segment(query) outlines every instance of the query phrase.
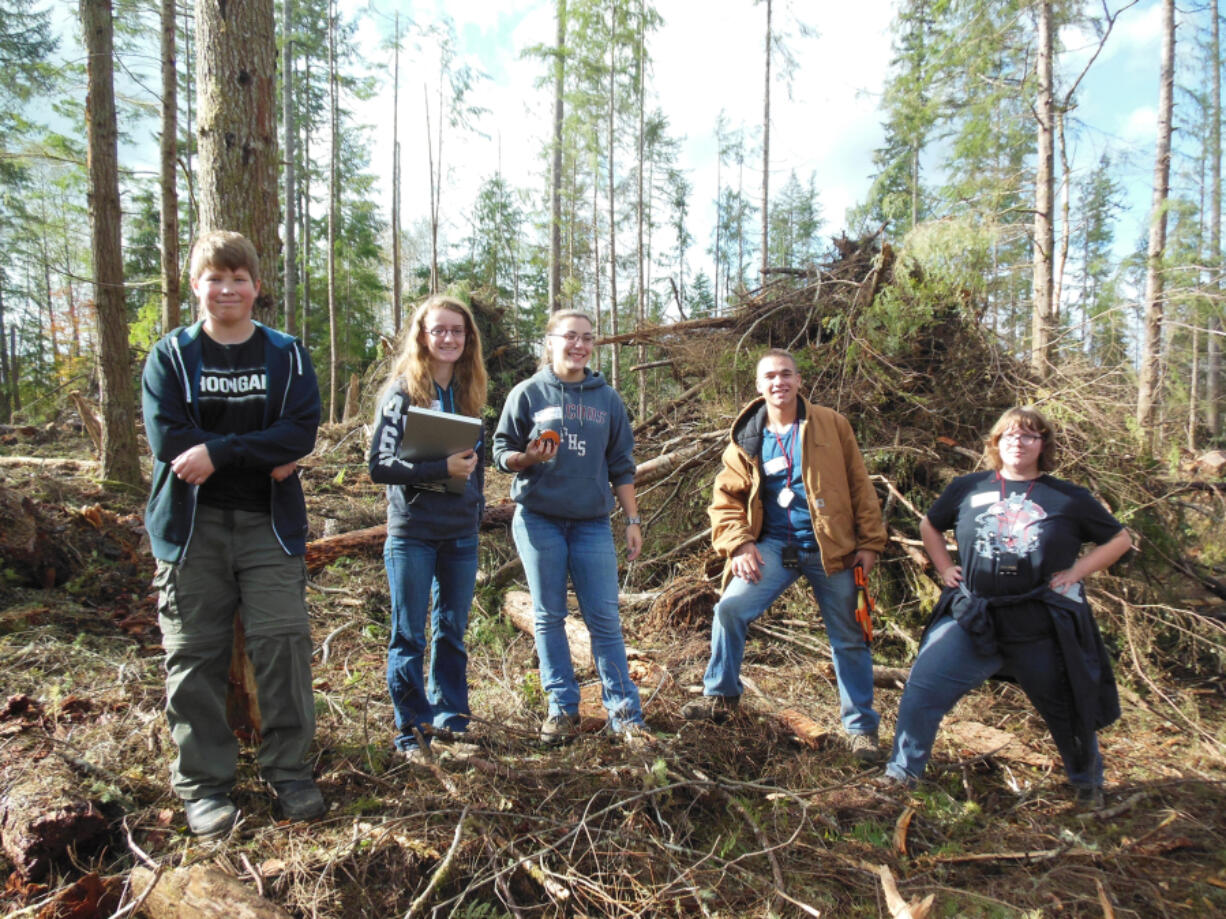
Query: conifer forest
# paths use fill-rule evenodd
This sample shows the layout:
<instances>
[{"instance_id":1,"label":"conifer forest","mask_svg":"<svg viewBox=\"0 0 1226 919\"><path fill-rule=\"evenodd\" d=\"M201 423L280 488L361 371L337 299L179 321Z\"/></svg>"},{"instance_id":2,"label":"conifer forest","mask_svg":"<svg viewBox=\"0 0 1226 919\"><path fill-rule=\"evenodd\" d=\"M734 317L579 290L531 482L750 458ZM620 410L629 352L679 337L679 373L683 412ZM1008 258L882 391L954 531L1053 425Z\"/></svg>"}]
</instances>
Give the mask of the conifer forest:
<instances>
[{"instance_id":1,"label":"conifer forest","mask_svg":"<svg viewBox=\"0 0 1226 919\"><path fill-rule=\"evenodd\" d=\"M0 874L0 913L32 917L768 917L1206 917L1226 914L1226 411L1221 23L1219 0L885 0L861 10L786 0L523 0L461 4L368 0L0 0ZM888 752L901 697L943 581L925 552L921 520L951 480L984 467L984 436L1006 408L1036 406L1056 428L1055 476L1085 487L1131 534L1133 549L1085 585L1118 684L1122 718L1099 733L1107 796L1090 810L1073 797L1047 726L1015 682L990 679L946 715L922 782L890 789L846 747L830 639L812 594L798 582L749 627L742 704L722 723L685 720L680 709L701 694L725 560L714 551L708 505L732 424L755 391L755 364L772 347L792 352L804 398L849 420L880 505L889 541L871 575L875 702ZM145 505L154 469L141 409L142 367L163 335L200 320L188 258L197 236L220 228L245 234L261 258L254 318L301 341L317 374L323 416L314 450L297 464L308 515L306 562L315 735L309 758L328 809L315 821L283 820L259 777L261 715L240 629L226 710L240 746L234 829L217 839L194 837L168 778L175 757ZM472 749L398 757L386 674L392 603L383 555L389 501L367 468L376 406L413 309L433 293L459 298L475 316L489 381L477 585L466 632ZM584 310L596 335L591 363L624 400L633 431L642 554L628 558L621 511L614 510L621 625L647 728L632 744L606 730L600 683L578 607L566 621L581 697L577 739L558 747L538 742L546 711L527 579L511 533L511 480L487 452L509 391L540 367L546 321L557 310ZM814 76L826 56L854 74Z\"/></svg>"}]
</instances>

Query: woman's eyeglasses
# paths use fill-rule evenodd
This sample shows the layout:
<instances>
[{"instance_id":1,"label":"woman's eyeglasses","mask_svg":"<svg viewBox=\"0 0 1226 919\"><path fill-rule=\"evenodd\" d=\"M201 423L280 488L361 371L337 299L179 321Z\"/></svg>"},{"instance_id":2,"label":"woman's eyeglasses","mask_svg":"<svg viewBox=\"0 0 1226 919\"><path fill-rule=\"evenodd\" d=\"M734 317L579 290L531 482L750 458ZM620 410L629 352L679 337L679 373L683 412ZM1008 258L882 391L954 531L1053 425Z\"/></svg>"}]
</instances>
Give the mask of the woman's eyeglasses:
<instances>
[{"instance_id":1,"label":"woman's eyeglasses","mask_svg":"<svg viewBox=\"0 0 1226 919\"><path fill-rule=\"evenodd\" d=\"M571 331L564 333L549 333L551 337L563 338L569 344L573 344L580 342L586 345L590 345L594 343L595 339L595 335L591 333L584 333L582 334Z\"/></svg>"},{"instance_id":2,"label":"woman's eyeglasses","mask_svg":"<svg viewBox=\"0 0 1226 919\"><path fill-rule=\"evenodd\" d=\"M436 327L428 329L428 335L433 338L437 339L441 339L449 335L456 339L463 339L466 335L466 331L463 327L453 328Z\"/></svg>"},{"instance_id":3,"label":"woman's eyeglasses","mask_svg":"<svg viewBox=\"0 0 1226 919\"><path fill-rule=\"evenodd\" d=\"M1027 433L1009 432L1001 435L1000 441L1014 441L1026 446L1031 446L1043 440L1042 435Z\"/></svg>"}]
</instances>

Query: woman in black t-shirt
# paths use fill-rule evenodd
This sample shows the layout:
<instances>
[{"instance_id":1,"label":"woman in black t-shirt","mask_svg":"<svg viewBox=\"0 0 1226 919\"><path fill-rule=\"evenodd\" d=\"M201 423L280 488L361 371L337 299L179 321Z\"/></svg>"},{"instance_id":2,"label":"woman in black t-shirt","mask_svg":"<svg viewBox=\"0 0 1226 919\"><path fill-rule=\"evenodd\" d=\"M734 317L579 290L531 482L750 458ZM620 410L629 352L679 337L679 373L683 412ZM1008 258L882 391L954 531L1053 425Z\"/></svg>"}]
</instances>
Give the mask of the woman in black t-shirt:
<instances>
[{"instance_id":1,"label":"woman in black t-shirt","mask_svg":"<svg viewBox=\"0 0 1226 919\"><path fill-rule=\"evenodd\" d=\"M886 767L886 781L911 784L923 774L940 721L962 696L999 672L1015 678L1048 725L1080 802L1093 806L1102 802L1102 763L1095 731L1119 717L1118 697L1105 649L1084 597L1083 578L1111 565L1132 546L1128 532L1087 490L1051 476L1055 446L1052 425L1033 408L1013 408L995 423L985 443L985 461L992 469L956 478L944 491L919 525L924 544L944 587L901 700L892 755ZM946 548L943 531L954 528L960 563L955 562ZM1089 553L1079 555L1084 543L1097 544Z\"/></svg>"}]
</instances>

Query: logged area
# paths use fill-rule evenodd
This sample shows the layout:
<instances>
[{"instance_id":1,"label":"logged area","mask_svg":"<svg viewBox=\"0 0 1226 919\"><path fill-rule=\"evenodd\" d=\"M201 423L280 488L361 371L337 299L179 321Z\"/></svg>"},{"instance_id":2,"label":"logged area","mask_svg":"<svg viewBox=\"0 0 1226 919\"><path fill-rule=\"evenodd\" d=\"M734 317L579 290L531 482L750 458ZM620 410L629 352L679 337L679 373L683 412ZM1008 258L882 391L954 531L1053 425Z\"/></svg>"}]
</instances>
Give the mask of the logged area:
<instances>
[{"instance_id":1,"label":"logged area","mask_svg":"<svg viewBox=\"0 0 1226 919\"><path fill-rule=\"evenodd\" d=\"M840 258L818 270L779 277L724 317L690 319L621 336L664 355L641 384L669 394L635 417L637 481L646 539L641 559L621 566L621 619L650 734L624 744L608 733L581 620L574 616L571 648L583 687L582 734L570 745L545 749L537 739L545 709L531 634L531 607L509 535L508 476L488 471L478 592L467 635L474 749L444 750L413 763L393 755L394 724L385 681L390 599L382 557L385 498L366 473L370 410L385 367L371 368L352 421L325 427L302 472L312 530L308 561L317 729L313 768L329 809L320 821L281 823L261 785L249 733L240 756L237 828L222 840L195 840L167 780L174 746L166 726L162 660L141 496L99 484L83 405L49 425L0 431L0 857L9 876L0 904L10 914L44 917L149 916L490 916L1208 916L1226 913L1226 788L1224 490L1212 455L1163 465L1140 461L1131 445L1123 382L1068 365L1039 391L1025 369L989 342L972 310L950 297L944 310L923 309L894 278L892 253L869 241L843 244ZM993 681L966 697L944 722L925 781L913 789L883 788L846 747L828 641L812 597L796 585L749 629L743 705L723 724L684 722L679 709L700 692L722 562L711 549L705 509L732 419L753 393L753 363L766 345L795 352L806 397L850 418L883 509L890 542L870 581L876 600L876 704L888 745L902 689L939 586L920 548L918 520L951 478L978 468L982 436L1006 407L1038 401L1061 431L1060 476L1086 486L1133 532L1138 549L1087 585L1120 684L1123 718L1100 735L1108 797L1098 811L1077 806L1044 723L1015 684ZM491 349L491 375L520 372L532 359L505 340ZM476 309L487 330L500 321L496 309Z\"/></svg>"}]
</instances>

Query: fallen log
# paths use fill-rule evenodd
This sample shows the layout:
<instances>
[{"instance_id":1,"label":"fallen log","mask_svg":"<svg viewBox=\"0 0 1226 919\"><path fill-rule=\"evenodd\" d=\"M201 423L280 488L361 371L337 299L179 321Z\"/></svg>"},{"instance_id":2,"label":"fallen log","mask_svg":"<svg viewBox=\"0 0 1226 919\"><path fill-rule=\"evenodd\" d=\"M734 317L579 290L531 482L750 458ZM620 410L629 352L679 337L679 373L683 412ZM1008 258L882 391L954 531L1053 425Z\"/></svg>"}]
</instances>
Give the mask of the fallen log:
<instances>
[{"instance_id":1,"label":"fallen log","mask_svg":"<svg viewBox=\"0 0 1226 919\"><path fill-rule=\"evenodd\" d=\"M724 316L687 320L660 326L644 326L627 333L604 337L598 340L595 345L621 344L650 341L659 336L682 333L699 329L727 328L735 325L737 321L736 316Z\"/></svg>"},{"instance_id":2,"label":"fallen log","mask_svg":"<svg viewBox=\"0 0 1226 919\"><path fill-rule=\"evenodd\" d=\"M145 899L139 912L153 919L291 919L290 914L251 890L239 880L213 867L198 864L187 868L178 868L156 876L154 871L141 867L132 868L132 895Z\"/></svg>"},{"instance_id":3,"label":"fallen log","mask_svg":"<svg viewBox=\"0 0 1226 919\"><path fill-rule=\"evenodd\" d=\"M644 420L635 425L633 433L637 436L657 422L708 387L710 380L704 378L679 395L669 403Z\"/></svg>"},{"instance_id":4,"label":"fallen log","mask_svg":"<svg viewBox=\"0 0 1226 919\"><path fill-rule=\"evenodd\" d=\"M54 860L66 852L69 846L82 843L105 831L108 822L94 801L75 794L70 790L81 786L80 777L64 763L54 756L47 756L30 764L26 772L15 780L0 800L0 844L6 856L25 878L36 880L44 876ZM19 757L18 761L30 763L25 757Z\"/></svg>"},{"instance_id":5,"label":"fallen log","mask_svg":"<svg viewBox=\"0 0 1226 919\"><path fill-rule=\"evenodd\" d=\"M897 689L904 687L909 677L909 668L899 668L873 665L873 684L876 688ZM819 672L828 679L832 680L836 679L833 663L824 661L819 668Z\"/></svg>"},{"instance_id":6,"label":"fallen log","mask_svg":"<svg viewBox=\"0 0 1226 919\"><path fill-rule=\"evenodd\" d=\"M639 488L664 478L671 473L685 467L687 463L694 461L716 446L712 441L723 440L725 435L720 431L697 436L692 443L680 449L646 461L636 466L635 479L635 487Z\"/></svg>"},{"instance_id":7,"label":"fallen log","mask_svg":"<svg viewBox=\"0 0 1226 919\"><path fill-rule=\"evenodd\" d=\"M386 535L386 525L380 525L320 538L307 544L305 560L308 571L316 572L342 556L376 556L381 553ZM636 467L635 486L640 487L658 480L700 458L711 446L712 441L723 438L723 433L708 433L697 437L694 442L679 450L646 461ZM509 525L516 506L512 501L487 507L482 519L481 528L486 529Z\"/></svg>"},{"instance_id":8,"label":"fallen log","mask_svg":"<svg viewBox=\"0 0 1226 919\"><path fill-rule=\"evenodd\" d=\"M567 616L564 625L572 662L576 670L589 670L595 665L590 648L590 637L581 618ZM503 611L515 627L530 636L535 636L534 625L533 605L530 594L526 591L510 590L504 596Z\"/></svg>"},{"instance_id":9,"label":"fallen log","mask_svg":"<svg viewBox=\"0 0 1226 919\"><path fill-rule=\"evenodd\" d=\"M375 526L319 538L308 543L305 558L308 571L314 573L343 556L377 556L381 554L387 533L386 523ZM508 526L513 516L516 505L511 502L487 507L481 521L481 529L485 530Z\"/></svg>"}]
</instances>

